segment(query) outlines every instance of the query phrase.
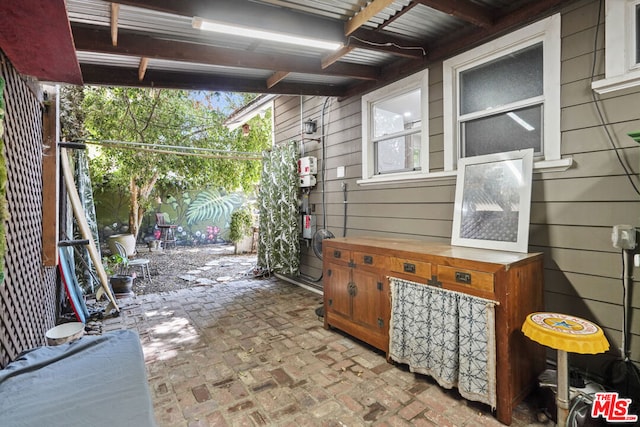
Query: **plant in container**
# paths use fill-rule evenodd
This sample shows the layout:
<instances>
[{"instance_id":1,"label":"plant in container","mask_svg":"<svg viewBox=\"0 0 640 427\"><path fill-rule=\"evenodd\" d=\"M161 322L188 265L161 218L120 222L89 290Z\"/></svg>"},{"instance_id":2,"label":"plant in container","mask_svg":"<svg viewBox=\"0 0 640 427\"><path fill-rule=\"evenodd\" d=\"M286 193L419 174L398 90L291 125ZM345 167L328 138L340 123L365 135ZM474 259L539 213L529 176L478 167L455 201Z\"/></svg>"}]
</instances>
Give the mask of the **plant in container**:
<instances>
[{"instance_id":1,"label":"plant in container","mask_svg":"<svg viewBox=\"0 0 640 427\"><path fill-rule=\"evenodd\" d=\"M233 212L231 216L230 229L230 239L234 244L234 250L235 254L251 251L252 242L250 236L252 231L253 219L251 212L247 209L240 209ZM247 242L247 237L249 238Z\"/></svg>"},{"instance_id":2,"label":"plant in container","mask_svg":"<svg viewBox=\"0 0 640 427\"><path fill-rule=\"evenodd\" d=\"M129 259L118 254L114 254L103 258L103 264L105 271L109 277L109 282L114 294L129 294L132 292L134 275L128 272Z\"/></svg>"}]
</instances>

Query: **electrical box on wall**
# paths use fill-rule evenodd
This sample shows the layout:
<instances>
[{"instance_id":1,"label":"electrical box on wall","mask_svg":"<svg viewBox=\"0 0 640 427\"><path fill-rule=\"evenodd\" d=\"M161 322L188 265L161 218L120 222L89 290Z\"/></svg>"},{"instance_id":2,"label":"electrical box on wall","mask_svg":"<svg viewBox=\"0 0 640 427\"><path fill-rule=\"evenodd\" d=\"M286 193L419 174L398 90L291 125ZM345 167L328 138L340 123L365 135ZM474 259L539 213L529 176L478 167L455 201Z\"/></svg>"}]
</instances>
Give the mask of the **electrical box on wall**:
<instances>
[{"instance_id":1,"label":"electrical box on wall","mask_svg":"<svg viewBox=\"0 0 640 427\"><path fill-rule=\"evenodd\" d=\"M315 176L311 175L307 175L303 176L299 176L299 186L302 187L311 187L316 185L316 180Z\"/></svg>"},{"instance_id":2,"label":"electrical box on wall","mask_svg":"<svg viewBox=\"0 0 640 427\"><path fill-rule=\"evenodd\" d=\"M313 175L317 174L317 158L312 156L306 156L308 157L303 157L298 160L298 173L300 176Z\"/></svg>"},{"instance_id":3,"label":"electrical box on wall","mask_svg":"<svg viewBox=\"0 0 640 427\"><path fill-rule=\"evenodd\" d=\"M310 239L312 238L316 228L316 215L302 215L302 237L306 239Z\"/></svg>"},{"instance_id":4,"label":"electrical box on wall","mask_svg":"<svg viewBox=\"0 0 640 427\"><path fill-rule=\"evenodd\" d=\"M612 233L612 242L614 247L619 248L626 250L630 250L635 249L636 245L636 228L630 225L622 224L624 225L614 225Z\"/></svg>"}]
</instances>

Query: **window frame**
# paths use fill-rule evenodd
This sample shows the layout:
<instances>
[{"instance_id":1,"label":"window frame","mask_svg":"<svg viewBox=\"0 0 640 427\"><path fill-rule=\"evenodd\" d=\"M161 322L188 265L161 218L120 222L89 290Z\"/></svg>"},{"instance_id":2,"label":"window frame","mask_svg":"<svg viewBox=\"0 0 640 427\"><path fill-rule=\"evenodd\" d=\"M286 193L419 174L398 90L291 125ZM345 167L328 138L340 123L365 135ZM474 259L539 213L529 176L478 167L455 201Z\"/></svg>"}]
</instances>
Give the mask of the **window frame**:
<instances>
[{"instance_id":1,"label":"window frame","mask_svg":"<svg viewBox=\"0 0 640 427\"><path fill-rule=\"evenodd\" d=\"M561 82L561 14L556 14L546 18L451 58L443 62L443 84L444 140L444 172L456 171L460 155L460 149L459 106L459 74L463 71L470 69L539 43L543 44L543 73L544 77L542 98L543 118L542 148L544 155L535 159L534 170L561 171L571 167L572 158L561 159L561 129L560 124L561 106L560 102ZM497 107L495 111L502 107Z\"/></svg>"},{"instance_id":2,"label":"window frame","mask_svg":"<svg viewBox=\"0 0 640 427\"><path fill-rule=\"evenodd\" d=\"M640 7L640 0L606 0L605 9L605 75L603 79L592 82L592 89L599 94L603 94L630 88L640 85L640 61L636 62L636 53L637 33L640 29L636 21L635 7Z\"/></svg>"},{"instance_id":3,"label":"window frame","mask_svg":"<svg viewBox=\"0 0 640 427\"><path fill-rule=\"evenodd\" d=\"M368 184L409 181L419 179L423 179L429 175L429 116L428 103L429 95L428 68L410 76L364 95L361 100L362 132L362 179L358 180L358 184ZM373 107L376 103L408 93L420 88L420 142L420 170L401 171L376 174L374 141L381 138L373 138Z\"/></svg>"}]
</instances>

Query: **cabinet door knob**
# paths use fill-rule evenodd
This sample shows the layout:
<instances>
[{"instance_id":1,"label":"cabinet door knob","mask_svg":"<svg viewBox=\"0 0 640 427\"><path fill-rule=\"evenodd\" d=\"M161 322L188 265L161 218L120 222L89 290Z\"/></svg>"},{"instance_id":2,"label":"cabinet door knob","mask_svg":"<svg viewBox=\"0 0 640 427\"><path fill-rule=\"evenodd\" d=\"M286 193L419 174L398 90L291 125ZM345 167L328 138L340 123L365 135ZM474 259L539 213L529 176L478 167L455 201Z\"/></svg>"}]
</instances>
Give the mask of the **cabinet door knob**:
<instances>
[{"instance_id":1,"label":"cabinet door knob","mask_svg":"<svg viewBox=\"0 0 640 427\"><path fill-rule=\"evenodd\" d=\"M349 282L347 287L348 289L348 294L353 297L357 295L357 287L355 283L353 282Z\"/></svg>"}]
</instances>

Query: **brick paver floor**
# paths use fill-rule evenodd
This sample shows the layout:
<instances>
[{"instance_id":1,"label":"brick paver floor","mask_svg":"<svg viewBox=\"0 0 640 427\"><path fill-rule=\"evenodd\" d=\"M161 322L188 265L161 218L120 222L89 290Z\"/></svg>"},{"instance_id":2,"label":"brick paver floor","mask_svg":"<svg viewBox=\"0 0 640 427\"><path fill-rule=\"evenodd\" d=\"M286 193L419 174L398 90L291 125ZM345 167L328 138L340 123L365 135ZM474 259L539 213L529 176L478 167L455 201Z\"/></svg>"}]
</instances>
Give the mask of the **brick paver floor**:
<instances>
[{"instance_id":1,"label":"brick paver floor","mask_svg":"<svg viewBox=\"0 0 640 427\"><path fill-rule=\"evenodd\" d=\"M454 390L443 389L428 377L411 373L405 366L386 363L384 354L338 331L325 329L314 311L322 302L321 296L303 288L272 278L242 280L120 300L121 316L104 321L105 330L124 328L138 330L143 347L150 389L159 426L442 426L501 426L486 406L461 399ZM513 426L544 425L535 423L535 412L529 404L520 404L514 414Z\"/></svg>"}]
</instances>

